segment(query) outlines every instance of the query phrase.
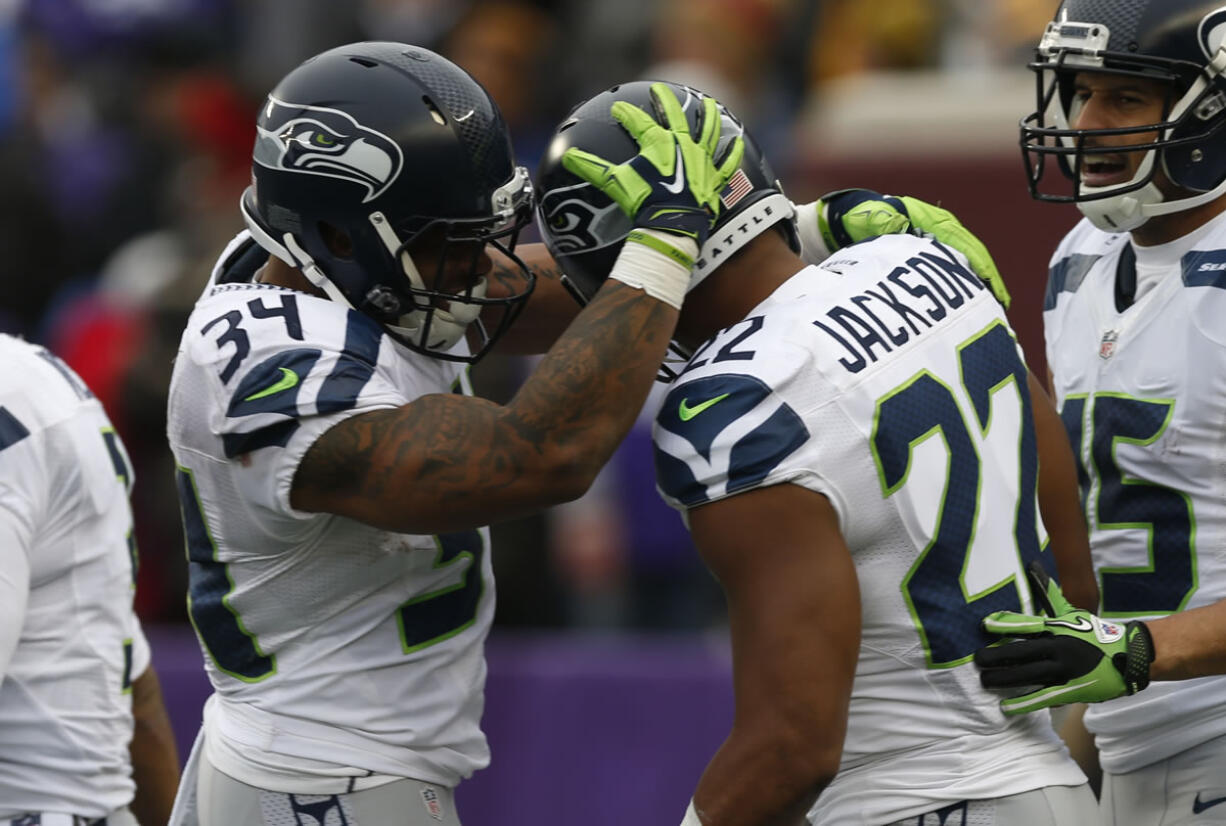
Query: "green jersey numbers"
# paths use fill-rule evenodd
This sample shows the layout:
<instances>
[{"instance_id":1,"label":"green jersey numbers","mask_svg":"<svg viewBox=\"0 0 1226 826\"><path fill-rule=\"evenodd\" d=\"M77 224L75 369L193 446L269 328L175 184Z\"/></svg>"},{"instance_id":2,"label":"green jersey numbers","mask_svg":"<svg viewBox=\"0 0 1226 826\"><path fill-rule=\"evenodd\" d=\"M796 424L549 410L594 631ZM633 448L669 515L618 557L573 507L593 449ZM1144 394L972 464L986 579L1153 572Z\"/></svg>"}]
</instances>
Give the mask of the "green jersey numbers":
<instances>
[{"instance_id":1,"label":"green jersey numbers","mask_svg":"<svg viewBox=\"0 0 1226 826\"><path fill-rule=\"evenodd\" d=\"M1094 534L1134 529L1146 532L1147 559L1134 566L1098 567L1101 582L1101 615L1114 617L1147 616L1171 613L1183 609L1197 586L1195 521L1191 497L1180 491L1140 477L1121 457L1121 446L1133 450L1155 449L1154 444L1168 430L1176 407L1173 399L1146 399L1111 393L1098 393L1091 397L1079 395L1067 397L1060 412L1077 455L1083 502Z\"/></svg>"},{"instance_id":2,"label":"green jersey numbers","mask_svg":"<svg viewBox=\"0 0 1226 826\"><path fill-rule=\"evenodd\" d=\"M1037 453L1026 371L1007 327L997 321L959 347L960 392L926 369L878 399L871 445L884 497L918 494L909 484L941 485L932 537L900 585L925 650L930 668L947 668L966 662L976 649L989 642L978 626L983 617L996 610L1020 610L1020 596L1012 574L974 594L968 589L966 575L972 553L1002 553L1001 546L976 542L976 529L985 500L1004 505L1012 521L1013 549L1021 561L993 567L1017 570L1040 555L1036 518ZM929 439L940 439L946 456L943 478L929 474L911 480L917 448ZM985 446L989 437L997 448L990 461L1006 459L1016 468L1017 484L1006 491L990 489L1002 476L983 472ZM1016 416L999 415L1001 404L1018 406ZM1003 457L999 445L1009 445L1012 455ZM996 433L1002 427L1010 427L1016 432ZM1008 503L999 499L1007 491Z\"/></svg>"}]
</instances>

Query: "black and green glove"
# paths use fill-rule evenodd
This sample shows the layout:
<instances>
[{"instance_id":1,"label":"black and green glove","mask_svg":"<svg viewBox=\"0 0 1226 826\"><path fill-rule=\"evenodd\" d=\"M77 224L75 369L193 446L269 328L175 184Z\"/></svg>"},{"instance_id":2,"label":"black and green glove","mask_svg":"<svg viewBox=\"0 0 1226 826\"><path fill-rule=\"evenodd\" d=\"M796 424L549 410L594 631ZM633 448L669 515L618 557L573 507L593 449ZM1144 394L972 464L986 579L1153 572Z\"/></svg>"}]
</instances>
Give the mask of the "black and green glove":
<instances>
[{"instance_id":1,"label":"black and green glove","mask_svg":"<svg viewBox=\"0 0 1226 826\"><path fill-rule=\"evenodd\" d=\"M865 189L848 189L828 193L817 200L817 231L829 252L881 235L906 233L934 239L966 256L972 268L1004 308L1008 309L1011 298L997 267L985 245L948 210L909 196L894 197Z\"/></svg>"},{"instance_id":2,"label":"black and green glove","mask_svg":"<svg viewBox=\"0 0 1226 826\"><path fill-rule=\"evenodd\" d=\"M1102 701L1139 692L1149 684L1149 667L1154 658L1152 638L1146 625L1139 621L1117 624L1070 605L1039 563L1032 563L1027 571L1036 605L1044 615L1030 615L1005 611L990 613L981 623L987 633L1020 640L985 647L975 652L974 661L981 671L981 684L988 689L1030 687L1030 692L1001 701L1003 713L1013 715L1071 703Z\"/></svg>"},{"instance_id":3,"label":"black and green glove","mask_svg":"<svg viewBox=\"0 0 1226 826\"><path fill-rule=\"evenodd\" d=\"M653 229L690 238L701 248L722 208L719 195L742 162L744 141L739 136L731 143L717 169L714 155L720 138L720 117L716 100L702 97L703 110L699 138L692 137L685 112L667 84L656 82L650 90L657 118L628 102L615 101L610 112L641 146L638 155L618 165L574 147L567 150L561 161L567 170L596 187L617 203L639 229ZM632 232L629 240L644 240Z\"/></svg>"}]
</instances>

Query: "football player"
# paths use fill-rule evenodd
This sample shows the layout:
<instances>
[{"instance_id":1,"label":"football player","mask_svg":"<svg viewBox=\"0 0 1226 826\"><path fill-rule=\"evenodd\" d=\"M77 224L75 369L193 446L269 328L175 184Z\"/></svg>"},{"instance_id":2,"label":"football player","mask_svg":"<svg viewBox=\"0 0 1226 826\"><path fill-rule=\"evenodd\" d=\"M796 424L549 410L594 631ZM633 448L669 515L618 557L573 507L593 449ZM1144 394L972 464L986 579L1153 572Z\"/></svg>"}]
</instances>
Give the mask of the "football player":
<instances>
[{"instance_id":1,"label":"football player","mask_svg":"<svg viewBox=\"0 0 1226 826\"><path fill-rule=\"evenodd\" d=\"M1051 386L1077 455L1095 566L1102 585L1098 617L1069 612L1057 597L1045 615L992 617L992 631L1041 636L980 654L986 685L1039 687L1005 702L1015 713L1070 702L1116 699L1087 709L1084 723L1095 736L1104 772L1101 806L1113 825L1226 821L1226 681L1224 677L1146 684L1226 672L1226 568L1220 547L1226 536L1222 411L1226 404L1226 342L1220 321L1226 303L1226 17L1226 5L1216 0L1139 0L1115 3L1065 0L1043 36L1031 67L1040 77L1037 110L1023 121L1021 131L1032 194L1041 201L1075 202L1085 217L1062 241L1052 257L1043 316ZM1045 180L1053 165L1064 174L1063 188Z\"/></svg>"},{"instance_id":2,"label":"football player","mask_svg":"<svg viewBox=\"0 0 1226 826\"><path fill-rule=\"evenodd\" d=\"M134 478L124 447L98 400L75 373L49 351L13 337L0 337L0 542L0 823L27 826L59 826L165 824L178 782L178 756L148 646L133 607L137 556L129 497Z\"/></svg>"},{"instance_id":3,"label":"football player","mask_svg":"<svg viewBox=\"0 0 1226 826\"><path fill-rule=\"evenodd\" d=\"M556 279L533 279L553 265L542 257L534 273L514 249L518 231L531 218L532 188L526 171L514 163L507 129L492 99L465 71L433 52L406 44L367 42L330 49L295 68L271 91L259 115L251 185L240 203L248 228L223 253L185 328L172 379L168 419L190 564L189 608L214 689L176 804L174 822L222 826L298 823L458 824L453 788L490 759L480 723L485 675L483 645L495 608L487 524L576 497L584 491L635 419L666 350L697 254L721 208L717 195L741 159L738 136L721 142L715 104L694 129L667 94L620 114L639 151L635 175L619 178L633 202L634 229L607 282L580 314ZM495 346L514 352L537 352L554 345L514 398L504 406L472 397L466 368Z\"/></svg>"},{"instance_id":4,"label":"football player","mask_svg":"<svg viewBox=\"0 0 1226 826\"><path fill-rule=\"evenodd\" d=\"M1069 448L1057 415L1025 365L1000 303L961 254L936 241L900 233L850 247L811 267L801 258L793 210L765 159L733 113L721 108L723 139L744 138L744 160L720 196L724 209L699 257L677 329L678 347L691 354L659 408L654 431L657 483L666 500L683 514L704 559L724 587L730 616L736 702L733 729L704 772L684 817L685 826L780 823L859 824L973 823L1026 826L1092 824L1097 816L1093 793L1045 718L1005 716L995 695L981 687L971 655L989 640L979 623L988 613L1032 604L1023 569L1032 562L1056 572L1087 607L1096 599ZM603 183L633 169L634 143L607 115L611 106L645 105L650 85L630 82L598 95L575 109L560 127L539 169L539 223L548 247L581 298L596 296L633 225L622 192ZM704 94L672 86L692 119L703 109Z\"/></svg>"}]
</instances>

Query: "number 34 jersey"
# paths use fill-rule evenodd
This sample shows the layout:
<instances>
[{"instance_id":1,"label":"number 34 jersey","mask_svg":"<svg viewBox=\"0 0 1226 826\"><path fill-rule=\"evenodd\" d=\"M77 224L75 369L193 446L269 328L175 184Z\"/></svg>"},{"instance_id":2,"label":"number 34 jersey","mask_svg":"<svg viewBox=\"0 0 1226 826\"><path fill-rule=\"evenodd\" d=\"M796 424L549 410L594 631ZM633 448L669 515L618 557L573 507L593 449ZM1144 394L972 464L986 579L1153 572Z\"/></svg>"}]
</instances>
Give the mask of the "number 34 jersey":
<instances>
[{"instance_id":1,"label":"number 34 jersey","mask_svg":"<svg viewBox=\"0 0 1226 826\"><path fill-rule=\"evenodd\" d=\"M801 270L740 322L719 333L697 351L662 403L654 429L658 485L667 501L682 510L767 485L790 482L824 494L832 503L856 568L861 594L861 644L840 771L810 814L816 823L884 824L959 801L999 797L1050 785L1077 785L1085 781L1055 736L1046 713L1006 719L997 707L1000 697L981 688L971 654L989 641L978 624L992 610L1031 608L1022 573L1028 561L1050 556L1036 506L1037 459L1025 365L1002 311L961 257L937 244L908 236L888 236L841 251L819 266ZM769 548L744 548L759 556L769 565Z\"/></svg>"},{"instance_id":2,"label":"number 34 jersey","mask_svg":"<svg viewBox=\"0 0 1226 826\"><path fill-rule=\"evenodd\" d=\"M1152 618L1226 599L1226 326L1226 216L1221 216L1169 245L1133 248L1127 235L1102 233L1083 221L1064 240L1053 258L1044 312L1047 353L1058 404L1078 460L1094 563L1101 585L1101 614L1114 618ZM1095 733L1104 769L1125 773L1226 734L1226 676L1153 684L1141 693L1089 708L1086 726ZM1120 313L1115 302L1116 272L1134 265L1138 284L1136 301Z\"/></svg>"},{"instance_id":3,"label":"number 34 jersey","mask_svg":"<svg viewBox=\"0 0 1226 826\"><path fill-rule=\"evenodd\" d=\"M482 647L492 619L494 596L486 528L432 537L390 533L343 517L295 510L290 503L291 483L302 457L318 436L348 417L403 405L424 394L466 391L464 365L420 356L395 344L368 316L299 291L251 282L252 274L268 257L243 234L227 249L187 323L171 382L168 428L184 522L190 571L189 608L215 692L205 711L206 752L218 767L253 785L286 792L335 791L323 779L373 774L452 785L488 763L488 748L480 728L485 670Z\"/></svg>"}]
</instances>

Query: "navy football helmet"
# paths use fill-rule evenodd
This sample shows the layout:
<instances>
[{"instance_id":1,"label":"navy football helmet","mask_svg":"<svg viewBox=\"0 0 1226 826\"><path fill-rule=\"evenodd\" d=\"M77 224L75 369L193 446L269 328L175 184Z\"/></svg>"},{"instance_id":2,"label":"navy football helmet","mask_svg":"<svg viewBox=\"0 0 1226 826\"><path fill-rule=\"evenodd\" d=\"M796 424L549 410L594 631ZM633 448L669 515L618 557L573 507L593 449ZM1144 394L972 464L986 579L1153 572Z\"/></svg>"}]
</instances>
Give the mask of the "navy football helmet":
<instances>
[{"instance_id":1,"label":"navy football helmet","mask_svg":"<svg viewBox=\"0 0 1226 826\"><path fill-rule=\"evenodd\" d=\"M531 219L532 189L526 169L515 165L508 131L496 104L473 78L450 61L426 49L392 42L363 42L336 48L308 60L289 73L269 95L259 114L251 185L242 196L241 211L254 238L264 249L296 268L328 296L376 319L392 337L413 350L446 360L477 361L509 327L533 288L533 275L513 253L519 230ZM505 298L486 298L485 244L505 252L523 270L525 290ZM409 250L427 245L433 267L419 268ZM468 354L455 346L472 325L478 334ZM493 306L502 309L488 329L478 316Z\"/></svg>"},{"instance_id":2,"label":"navy football helmet","mask_svg":"<svg viewBox=\"0 0 1226 826\"><path fill-rule=\"evenodd\" d=\"M578 147L617 165L636 156L640 147L609 111L615 101L626 101L652 113L651 81L638 81L613 87L577 106L559 126L537 170L538 224L543 240L564 273L562 281L581 304L587 304L607 277L633 224L610 198L564 168L561 157L569 147ZM715 158L722 158L730 142L739 135L744 137L745 149L741 166L720 195L724 208L696 260L690 290L744 245L770 227L782 226L789 244L798 252L800 248L792 205L751 135L731 112L720 105L721 130ZM692 134L697 136L704 94L692 88L670 83L688 118Z\"/></svg>"},{"instance_id":3,"label":"navy football helmet","mask_svg":"<svg viewBox=\"0 0 1226 826\"><path fill-rule=\"evenodd\" d=\"M1119 232L1136 229L1152 216L1190 209L1226 193L1226 68L1226 1L1215 0L1064 0L1043 36L1030 68L1037 73L1037 110L1021 121L1021 142L1032 196L1043 201L1076 202L1083 213L1100 229ZM1155 80L1169 85L1168 105L1162 122L1131 128L1085 130L1072 128L1076 110L1074 79L1079 72L1099 72ZM1082 172L1094 156L1093 138L1126 136L1136 135L1137 149L1111 145L1110 152L1146 152L1132 180L1097 188L1082 183ZM1047 162L1053 155L1063 174L1073 181L1072 194L1039 190ZM1189 196L1168 200L1153 182L1159 170Z\"/></svg>"}]
</instances>

